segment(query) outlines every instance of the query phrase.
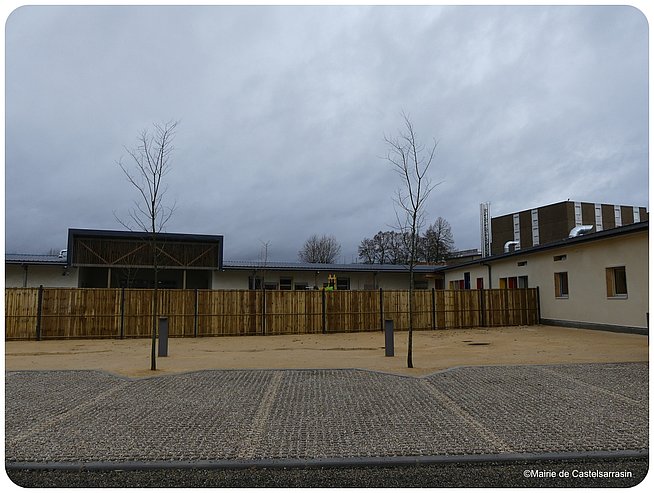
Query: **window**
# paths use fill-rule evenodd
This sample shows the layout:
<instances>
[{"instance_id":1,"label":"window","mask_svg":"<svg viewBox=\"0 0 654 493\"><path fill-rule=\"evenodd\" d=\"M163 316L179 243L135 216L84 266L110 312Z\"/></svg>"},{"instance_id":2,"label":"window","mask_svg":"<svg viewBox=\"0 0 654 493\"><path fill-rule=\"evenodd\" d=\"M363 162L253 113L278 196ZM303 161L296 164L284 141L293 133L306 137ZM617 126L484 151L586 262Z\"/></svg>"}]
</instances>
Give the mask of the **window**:
<instances>
[{"instance_id":1,"label":"window","mask_svg":"<svg viewBox=\"0 0 654 493\"><path fill-rule=\"evenodd\" d=\"M528 276L522 276L518 277L518 288L524 289L528 288Z\"/></svg>"},{"instance_id":2,"label":"window","mask_svg":"<svg viewBox=\"0 0 654 493\"><path fill-rule=\"evenodd\" d=\"M292 288L292 278L284 277L280 277L279 285L279 289L282 290L291 290Z\"/></svg>"},{"instance_id":3,"label":"window","mask_svg":"<svg viewBox=\"0 0 654 493\"><path fill-rule=\"evenodd\" d=\"M626 271L624 266L608 268L606 270L607 297L612 298L627 298L627 290Z\"/></svg>"},{"instance_id":4,"label":"window","mask_svg":"<svg viewBox=\"0 0 654 493\"><path fill-rule=\"evenodd\" d=\"M516 263L518 264L516 265L521 266L525 266L527 265L527 261L521 261Z\"/></svg>"},{"instance_id":5,"label":"window","mask_svg":"<svg viewBox=\"0 0 654 493\"><path fill-rule=\"evenodd\" d=\"M480 277L476 279L476 283L477 289L483 289L484 287L484 281L483 277Z\"/></svg>"},{"instance_id":6,"label":"window","mask_svg":"<svg viewBox=\"0 0 654 493\"><path fill-rule=\"evenodd\" d=\"M428 289L428 281L426 280L414 280L414 289L419 290L424 290Z\"/></svg>"},{"instance_id":7,"label":"window","mask_svg":"<svg viewBox=\"0 0 654 493\"><path fill-rule=\"evenodd\" d=\"M248 278L248 289L253 290L257 290L261 289L261 283L262 279L259 277L252 277L252 276Z\"/></svg>"},{"instance_id":8,"label":"window","mask_svg":"<svg viewBox=\"0 0 654 493\"><path fill-rule=\"evenodd\" d=\"M308 283L304 282L300 282L302 283L295 283L294 288L296 290L308 290Z\"/></svg>"},{"instance_id":9,"label":"window","mask_svg":"<svg viewBox=\"0 0 654 493\"><path fill-rule=\"evenodd\" d=\"M568 279L568 272L560 272L554 274L555 288L555 298L569 298Z\"/></svg>"},{"instance_id":10,"label":"window","mask_svg":"<svg viewBox=\"0 0 654 493\"><path fill-rule=\"evenodd\" d=\"M276 282L265 282L264 285L264 289L267 290L277 290L278 286Z\"/></svg>"},{"instance_id":11,"label":"window","mask_svg":"<svg viewBox=\"0 0 654 493\"><path fill-rule=\"evenodd\" d=\"M557 255L559 256L554 256L553 259L555 262L559 261L563 261L567 259L567 255Z\"/></svg>"},{"instance_id":12,"label":"window","mask_svg":"<svg viewBox=\"0 0 654 493\"><path fill-rule=\"evenodd\" d=\"M350 280L349 278L341 277L337 277L336 285L336 289L339 290L349 290L350 288Z\"/></svg>"},{"instance_id":13,"label":"window","mask_svg":"<svg viewBox=\"0 0 654 493\"><path fill-rule=\"evenodd\" d=\"M471 289L471 285L470 283L471 279L470 272L465 272L464 275L464 289Z\"/></svg>"}]
</instances>

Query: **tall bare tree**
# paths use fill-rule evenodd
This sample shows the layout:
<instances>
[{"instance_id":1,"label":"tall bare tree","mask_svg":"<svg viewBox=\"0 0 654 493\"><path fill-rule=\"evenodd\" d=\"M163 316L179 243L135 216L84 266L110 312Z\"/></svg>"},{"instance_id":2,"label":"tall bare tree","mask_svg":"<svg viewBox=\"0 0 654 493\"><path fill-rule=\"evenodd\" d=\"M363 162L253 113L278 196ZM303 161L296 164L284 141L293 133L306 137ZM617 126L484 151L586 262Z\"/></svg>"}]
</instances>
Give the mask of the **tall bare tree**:
<instances>
[{"instance_id":1,"label":"tall bare tree","mask_svg":"<svg viewBox=\"0 0 654 493\"><path fill-rule=\"evenodd\" d=\"M320 236L314 234L307 239L297 255L301 261L309 263L334 263L337 259L341 252L341 246L333 235L331 236L324 235Z\"/></svg>"},{"instance_id":2,"label":"tall bare tree","mask_svg":"<svg viewBox=\"0 0 654 493\"><path fill-rule=\"evenodd\" d=\"M172 144L178 122L172 121L164 124L154 124L153 131L143 130L138 138L136 148L125 148L130 158L127 164L120 159L118 164L129 182L137 191L137 198L134 202L134 206L129 212L129 220L125 221L118 218L119 222L128 229L143 231L150 244L154 280L152 310L152 325L151 370L156 370L156 348L158 313L158 275L159 265L158 259L159 249L157 236L162 230L173 214L175 206L167 206L164 201L167 189L164 179L171 169L171 154L173 150Z\"/></svg>"},{"instance_id":3,"label":"tall bare tree","mask_svg":"<svg viewBox=\"0 0 654 493\"><path fill-rule=\"evenodd\" d=\"M409 315L407 362L408 368L413 368L412 350L414 315L413 311L414 285L414 269L418 256L418 242L421 228L424 224L425 206L430 193L437 184L432 184L428 173L434 158L437 145L436 141L428 148L419 142L412 122L407 114L402 113L404 127L395 137L384 137L388 148L386 159L401 178L401 184L397 191L395 198L398 228L405 238L408 249L409 289L408 311Z\"/></svg>"}]
</instances>

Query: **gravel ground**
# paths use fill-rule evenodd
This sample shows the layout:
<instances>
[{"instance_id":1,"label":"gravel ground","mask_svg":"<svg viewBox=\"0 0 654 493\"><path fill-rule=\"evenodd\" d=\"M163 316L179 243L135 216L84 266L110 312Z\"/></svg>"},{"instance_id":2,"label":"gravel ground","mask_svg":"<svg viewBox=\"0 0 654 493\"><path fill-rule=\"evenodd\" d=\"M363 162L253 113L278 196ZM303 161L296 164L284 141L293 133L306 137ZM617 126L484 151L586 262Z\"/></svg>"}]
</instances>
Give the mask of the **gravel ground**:
<instances>
[{"instance_id":1,"label":"gravel ground","mask_svg":"<svg viewBox=\"0 0 654 493\"><path fill-rule=\"evenodd\" d=\"M420 485L477 481L518 485L554 486L554 481L569 481L576 485L599 478L524 477L521 465L477 463L385 467L384 458L443 456L478 457L482 456L507 457L530 453L534 459L556 454L584 456L600 453L648 454L648 367L646 363L462 367L420 378L407 377L360 370L226 370L204 371L134 380L96 371L19 371L6 373L5 456L10 475L18 484L35 485L41 481L100 482L126 481L125 485L166 484L173 486L212 484L237 485L251 480L260 485L297 485L356 484ZM311 462L333 459L360 463L362 467L300 468L214 469L203 464ZM639 458L622 465L616 457L618 467L634 467L631 477L618 479L636 484L643 477L647 462ZM91 463L128 471L78 471ZM168 464L168 470L138 471L138 464ZM73 470L43 471L49 465ZM198 469L174 467L181 464L197 464ZM379 463L376 467L363 467L366 460Z\"/></svg>"},{"instance_id":2,"label":"gravel ground","mask_svg":"<svg viewBox=\"0 0 654 493\"><path fill-rule=\"evenodd\" d=\"M182 487L256 488L261 487L292 488L332 488L355 487L363 488L458 487L516 487L523 488L546 487L552 488L607 487L627 488L640 484L648 473L648 462L647 458L631 459L615 459L522 462L444 464L388 467L292 468L222 470L210 469L172 469L149 471L50 471L8 470L9 479L19 486L33 488L69 488ZM615 473L624 477L591 477L595 475ZM540 472L547 473L556 477L533 477Z\"/></svg>"}]
</instances>

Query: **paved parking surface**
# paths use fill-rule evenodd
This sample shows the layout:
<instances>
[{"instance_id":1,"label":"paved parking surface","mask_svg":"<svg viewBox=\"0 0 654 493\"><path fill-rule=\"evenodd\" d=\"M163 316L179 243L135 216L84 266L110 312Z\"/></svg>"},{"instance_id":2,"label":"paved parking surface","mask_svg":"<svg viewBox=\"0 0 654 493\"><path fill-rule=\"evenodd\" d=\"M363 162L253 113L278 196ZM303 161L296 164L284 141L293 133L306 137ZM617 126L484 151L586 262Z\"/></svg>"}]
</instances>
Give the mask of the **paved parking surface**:
<instances>
[{"instance_id":1,"label":"paved parking surface","mask_svg":"<svg viewBox=\"0 0 654 493\"><path fill-rule=\"evenodd\" d=\"M390 459L399 457L492 456L640 452L648 449L648 363L534 366L506 366L457 368L418 379L362 370L215 370L140 379L128 379L97 371L19 371L6 373L6 466L13 467L40 464L60 465L99 464L114 466L154 463L161 465L228 463L251 464L279 461L345 461Z\"/></svg>"}]
</instances>

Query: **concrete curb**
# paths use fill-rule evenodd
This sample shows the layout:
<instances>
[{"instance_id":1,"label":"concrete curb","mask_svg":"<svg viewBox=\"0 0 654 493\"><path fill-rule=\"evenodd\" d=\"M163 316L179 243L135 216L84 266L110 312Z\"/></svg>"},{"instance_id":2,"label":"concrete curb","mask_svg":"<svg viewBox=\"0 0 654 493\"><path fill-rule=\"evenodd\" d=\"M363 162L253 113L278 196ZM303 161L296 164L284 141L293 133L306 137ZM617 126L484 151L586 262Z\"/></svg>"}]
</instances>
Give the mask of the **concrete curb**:
<instances>
[{"instance_id":1,"label":"concrete curb","mask_svg":"<svg viewBox=\"0 0 654 493\"><path fill-rule=\"evenodd\" d=\"M145 470L188 469L210 470L221 469L229 470L242 469L305 468L385 467L461 463L468 463L542 461L562 461L569 460L602 459L649 458L648 448L642 450L624 450L573 452L491 454L465 455L370 457L287 459L172 461L87 462L7 462L4 467L8 470L48 470L71 471L128 471Z\"/></svg>"}]
</instances>

